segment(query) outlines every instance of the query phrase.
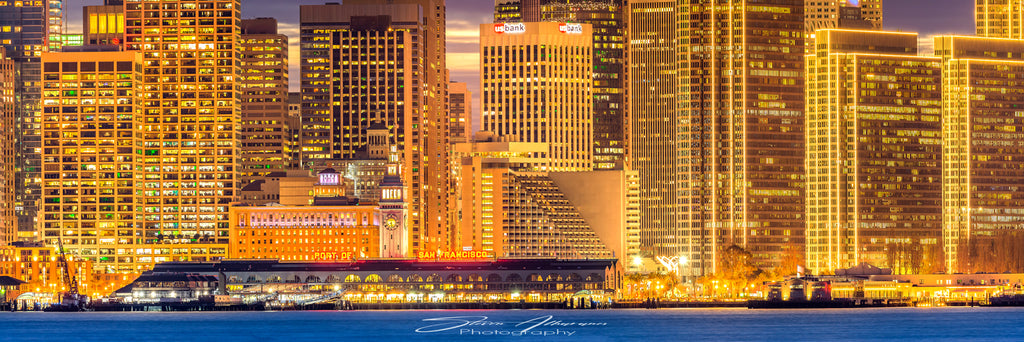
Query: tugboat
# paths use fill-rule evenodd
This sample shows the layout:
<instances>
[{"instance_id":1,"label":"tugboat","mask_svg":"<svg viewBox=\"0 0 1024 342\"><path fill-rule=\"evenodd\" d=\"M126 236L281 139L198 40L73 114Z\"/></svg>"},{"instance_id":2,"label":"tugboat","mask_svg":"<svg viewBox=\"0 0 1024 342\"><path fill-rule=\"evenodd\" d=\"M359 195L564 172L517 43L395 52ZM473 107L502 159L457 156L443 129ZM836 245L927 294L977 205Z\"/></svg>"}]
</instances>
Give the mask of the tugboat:
<instances>
[{"instance_id":1,"label":"tugboat","mask_svg":"<svg viewBox=\"0 0 1024 342\"><path fill-rule=\"evenodd\" d=\"M63 247L62 238L58 237L58 265L62 271L62 280L68 291L60 293L59 302L43 309L44 312L78 312L85 311L85 306L88 301L88 297L78 293L77 279L70 272L66 257L66 253Z\"/></svg>"}]
</instances>

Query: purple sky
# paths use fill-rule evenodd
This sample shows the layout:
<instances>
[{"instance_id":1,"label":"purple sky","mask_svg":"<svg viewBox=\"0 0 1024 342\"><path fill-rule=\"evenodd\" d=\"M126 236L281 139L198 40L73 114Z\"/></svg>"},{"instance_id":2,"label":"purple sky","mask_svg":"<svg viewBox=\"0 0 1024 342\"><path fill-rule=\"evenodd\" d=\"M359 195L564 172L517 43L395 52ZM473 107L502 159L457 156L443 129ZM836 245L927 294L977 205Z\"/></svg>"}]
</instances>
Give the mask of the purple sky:
<instances>
[{"instance_id":1,"label":"purple sky","mask_svg":"<svg viewBox=\"0 0 1024 342\"><path fill-rule=\"evenodd\" d=\"M929 36L948 33L973 34L973 0L885 0L885 29L921 33L922 49L929 52L931 46ZM447 0L448 65L452 81L466 82L476 98L479 83L478 76L477 43L478 25L492 21L493 0ZM242 0L242 18L273 17L278 19L280 32L289 36L291 41L290 57L292 55L291 80L293 91L297 91L299 77L297 71L298 57L298 6L320 4L328 2L344 2L342 0ZM69 10L69 32L81 32L81 6L102 4L102 0L69 0L64 2ZM474 110L479 112L479 102L475 101Z\"/></svg>"}]
</instances>

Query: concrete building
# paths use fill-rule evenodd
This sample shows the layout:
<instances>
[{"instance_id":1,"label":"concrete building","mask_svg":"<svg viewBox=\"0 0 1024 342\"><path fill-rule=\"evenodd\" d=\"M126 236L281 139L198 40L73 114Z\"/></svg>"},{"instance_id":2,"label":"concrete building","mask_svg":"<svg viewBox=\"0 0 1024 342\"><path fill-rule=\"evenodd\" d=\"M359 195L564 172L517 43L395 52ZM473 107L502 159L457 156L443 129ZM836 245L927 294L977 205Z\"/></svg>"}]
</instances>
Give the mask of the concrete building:
<instances>
[{"instance_id":1,"label":"concrete building","mask_svg":"<svg viewBox=\"0 0 1024 342\"><path fill-rule=\"evenodd\" d=\"M824 274L865 263L889 268L898 274L941 271L942 193L942 71L940 58L918 56L917 33L827 29L817 31L817 48L807 54L806 183L807 216L806 243L806 267L816 274Z\"/></svg>"},{"instance_id":2,"label":"concrete building","mask_svg":"<svg viewBox=\"0 0 1024 342\"><path fill-rule=\"evenodd\" d=\"M627 103L625 69L626 29L624 11L626 0L495 0L495 23L546 22L578 23L591 25L593 29L593 85L592 89L593 101L593 150L594 170L621 170L625 166L628 125L626 114Z\"/></svg>"},{"instance_id":3,"label":"concrete building","mask_svg":"<svg viewBox=\"0 0 1024 342\"><path fill-rule=\"evenodd\" d=\"M241 59L236 52L241 50L239 34L241 0L197 1L193 0L163 1L158 4L139 0L125 0L125 50L142 53L143 78L140 107L141 146L144 153L140 157L139 187L153 194L142 196L140 212L144 212L136 238L140 244L154 244L173 249L199 243L206 246L189 246L188 250L207 251L210 255L198 259L223 257L227 248L229 227L228 208L239 186L239 140L241 116L237 77L240 73ZM162 18L172 8L176 8L176 20ZM207 237L197 242L197 237Z\"/></svg>"},{"instance_id":4,"label":"concrete building","mask_svg":"<svg viewBox=\"0 0 1024 342\"><path fill-rule=\"evenodd\" d=\"M1024 156L1024 111L1019 107L1024 101L1024 61L1019 60L1024 53L1024 40L953 36L935 37L935 53L943 62L943 233L947 273L1004 272L1024 272L1024 254L1024 194L1019 186L1024 183L1024 170L1020 166Z\"/></svg>"},{"instance_id":5,"label":"concrete building","mask_svg":"<svg viewBox=\"0 0 1024 342\"><path fill-rule=\"evenodd\" d=\"M18 223L17 214L15 210L17 194L16 165L16 111L15 88L17 79L15 62L7 57L7 50L0 46L0 246L9 244L18 240Z\"/></svg>"},{"instance_id":6,"label":"concrete building","mask_svg":"<svg viewBox=\"0 0 1024 342\"><path fill-rule=\"evenodd\" d=\"M241 178L243 185L264 177L273 172L286 171L292 164L292 122L289 118L288 97L288 37L278 33L276 19L269 18L241 20L241 73L238 78L241 94L242 123L239 145L240 150Z\"/></svg>"},{"instance_id":7,"label":"concrete building","mask_svg":"<svg viewBox=\"0 0 1024 342\"><path fill-rule=\"evenodd\" d=\"M866 29L881 30L883 26L883 0L847 0L829 1L805 0L805 18L806 32L810 38L816 30L841 28L846 29Z\"/></svg>"},{"instance_id":8,"label":"concrete building","mask_svg":"<svg viewBox=\"0 0 1024 342\"><path fill-rule=\"evenodd\" d=\"M134 52L81 52L77 53L48 53L43 55L43 117L42 138L43 195L41 240L50 246L57 246L60 238L68 252L94 262L94 267L122 272L134 271L136 262L134 250L138 229L136 218L137 189L145 196L159 198L161 193L158 189L137 187L138 160L135 151L141 140L139 117L140 90L142 86L141 54ZM146 215L161 216L158 212L150 210Z\"/></svg>"},{"instance_id":9,"label":"concrete building","mask_svg":"<svg viewBox=\"0 0 1024 342\"><path fill-rule=\"evenodd\" d=\"M44 1L8 1L0 3L0 13L4 13L0 21L0 28L9 28L0 31L0 45L6 49L7 57L13 60L17 69L15 87L15 93L20 95L15 97L15 136L16 198L15 207L18 217L18 232L19 240L38 240L38 215L41 177L40 158L41 143L40 134L41 124L40 119L41 83L40 56L46 51L60 51L61 47L59 37L63 29L63 0L46 0Z\"/></svg>"},{"instance_id":10,"label":"concrete building","mask_svg":"<svg viewBox=\"0 0 1024 342\"><path fill-rule=\"evenodd\" d=\"M439 0L399 0L383 4L378 1L356 0L344 3L300 7L302 58L302 162L304 167L331 160L353 159L369 144L366 129L375 124L387 125L390 140L396 144L404 171L402 182L409 187L409 203L411 251L435 250L449 241L448 211L449 139L447 104L447 85L444 43L444 2Z\"/></svg>"},{"instance_id":11,"label":"concrete building","mask_svg":"<svg viewBox=\"0 0 1024 342\"><path fill-rule=\"evenodd\" d=\"M103 6L83 6L83 43L90 45L112 45L119 46L124 43L125 22L123 1L119 0L105 0Z\"/></svg>"},{"instance_id":12,"label":"concrete building","mask_svg":"<svg viewBox=\"0 0 1024 342\"><path fill-rule=\"evenodd\" d=\"M376 206L347 206L327 205L277 206L234 206L230 207L231 225L231 246L229 250L229 258L260 259L269 259L287 261L346 261L379 257L381 218L380 209Z\"/></svg>"},{"instance_id":13,"label":"concrete building","mask_svg":"<svg viewBox=\"0 0 1024 342\"><path fill-rule=\"evenodd\" d=\"M982 37L1024 39L1024 7L1024 2L1017 0L977 0L975 3L975 13L976 35Z\"/></svg>"},{"instance_id":14,"label":"concrete building","mask_svg":"<svg viewBox=\"0 0 1024 342\"><path fill-rule=\"evenodd\" d=\"M625 261L622 265L628 271L639 271L635 264L629 261L641 256L640 244L640 185L637 171L606 170L587 172L563 172L549 173L548 175L577 210L604 244L611 250L614 258Z\"/></svg>"},{"instance_id":15,"label":"concrete building","mask_svg":"<svg viewBox=\"0 0 1024 342\"><path fill-rule=\"evenodd\" d=\"M593 89L592 32L590 24L543 23L485 24L480 26L482 92L481 97L483 122L482 129L523 142L541 142L550 145L551 171L589 171L593 169Z\"/></svg>"},{"instance_id":16,"label":"concrete building","mask_svg":"<svg viewBox=\"0 0 1024 342\"><path fill-rule=\"evenodd\" d=\"M463 143L469 142L473 140L473 118L474 114L472 106L472 94L468 89L466 83L454 82L449 83L449 115L450 139L452 144Z\"/></svg>"},{"instance_id":17,"label":"concrete building","mask_svg":"<svg viewBox=\"0 0 1024 342\"><path fill-rule=\"evenodd\" d=\"M675 257L679 243L677 231L682 228L676 199L680 193L677 168L681 161L676 155L680 140L677 135L677 113L676 108L677 78L674 0L642 0L628 2L626 13L629 40L627 49L628 95L629 158L628 169L638 171L640 196L640 225L641 245L644 253L650 256L667 253Z\"/></svg>"},{"instance_id":18,"label":"concrete building","mask_svg":"<svg viewBox=\"0 0 1024 342\"><path fill-rule=\"evenodd\" d=\"M308 205L312 203L314 195L313 190L318 178L306 170L289 170L282 172L273 172L258 180L253 181L242 188L239 192L238 203L242 205L259 206L274 203L290 206Z\"/></svg>"},{"instance_id":19,"label":"concrete building","mask_svg":"<svg viewBox=\"0 0 1024 342\"><path fill-rule=\"evenodd\" d=\"M664 242L659 254L686 256L689 261L682 271L687 276L710 274L717 270L717 252L736 244L750 252L756 265L765 268L777 267L786 253L803 254L804 212L803 174L804 170L804 71L803 54L804 0L729 0L727 4L697 0L677 0L678 82L679 137L679 204L682 223L676 233L663 235ZM743 46L744 53L736 53L732 46Z\"/></svg>"}]
</instances>

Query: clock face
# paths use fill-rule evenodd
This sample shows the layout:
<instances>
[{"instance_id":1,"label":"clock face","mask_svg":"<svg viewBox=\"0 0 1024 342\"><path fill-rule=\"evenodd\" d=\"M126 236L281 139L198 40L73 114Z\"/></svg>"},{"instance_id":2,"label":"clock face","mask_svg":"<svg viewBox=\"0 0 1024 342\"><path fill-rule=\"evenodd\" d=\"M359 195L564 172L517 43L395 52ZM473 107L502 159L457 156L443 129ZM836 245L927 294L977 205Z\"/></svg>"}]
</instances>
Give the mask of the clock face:
<instances>
[{"instance_id":1,"label":"clock face","mask_svg":"<svg viewBox=\"0 0 1024 342\"><path fill-rule=\"evenodd\" d=\"M398 217L394 214L388 214L385 219L384 226L386 229L391 230L396 230L398 227Z\"/></svg>"}]
</instances>

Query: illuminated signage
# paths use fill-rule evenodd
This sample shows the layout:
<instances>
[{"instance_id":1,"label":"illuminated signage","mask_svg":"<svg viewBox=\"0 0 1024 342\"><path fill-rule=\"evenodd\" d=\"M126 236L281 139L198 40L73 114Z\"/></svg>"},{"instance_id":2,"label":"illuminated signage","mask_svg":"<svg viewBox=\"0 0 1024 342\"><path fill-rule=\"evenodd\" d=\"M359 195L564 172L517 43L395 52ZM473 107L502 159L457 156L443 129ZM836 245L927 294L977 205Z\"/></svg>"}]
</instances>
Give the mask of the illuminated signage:
<instances>
[{"instance_id":1,"label":"illuminated signage","mask_svg":"<svg viewBox=\"0 0 1024 342\"><path fill-rule=\"evenodd\" d=\"M455 260L465 260L486 259L493 258L493 256L490 252L470 250L471 251L440 251L436 252L426 251L422 251L418 252L417 257L420 259L432 259Z\"/></svg>"},{"instance_id":2,"label":"illuminated signage","mask_svg":"<svg viewBox=\"0 0 1024 342\"><path fill-rule=\"evenodd\" d=\"M559 31L563 33L570 34L583 34L583 28L582 24L573 24L563 23L559 25Z\"/></svg>"},{"instance_id":3,"label":"illuminated signage","mask_svg":"<svg viewBox=\"0 0 1024 342\"><path fill-rule=\"evenodd\" d=\"M348 260L353 259L353 252L317 252L313 254L313 260L320 261Z\"/></svg>"},{"instance_id":4,"label":"illuminated signage","mask_svg":"<svg viewBox=\"0 0 1024 342\"><path fill-rule=\"evenodd\" d=\"M504 23L500 24L494 24L494 32L500 34L506 33L509 34L518 34L526 32L526 27L524 23Z\"/></svg>"}]
</instances>

